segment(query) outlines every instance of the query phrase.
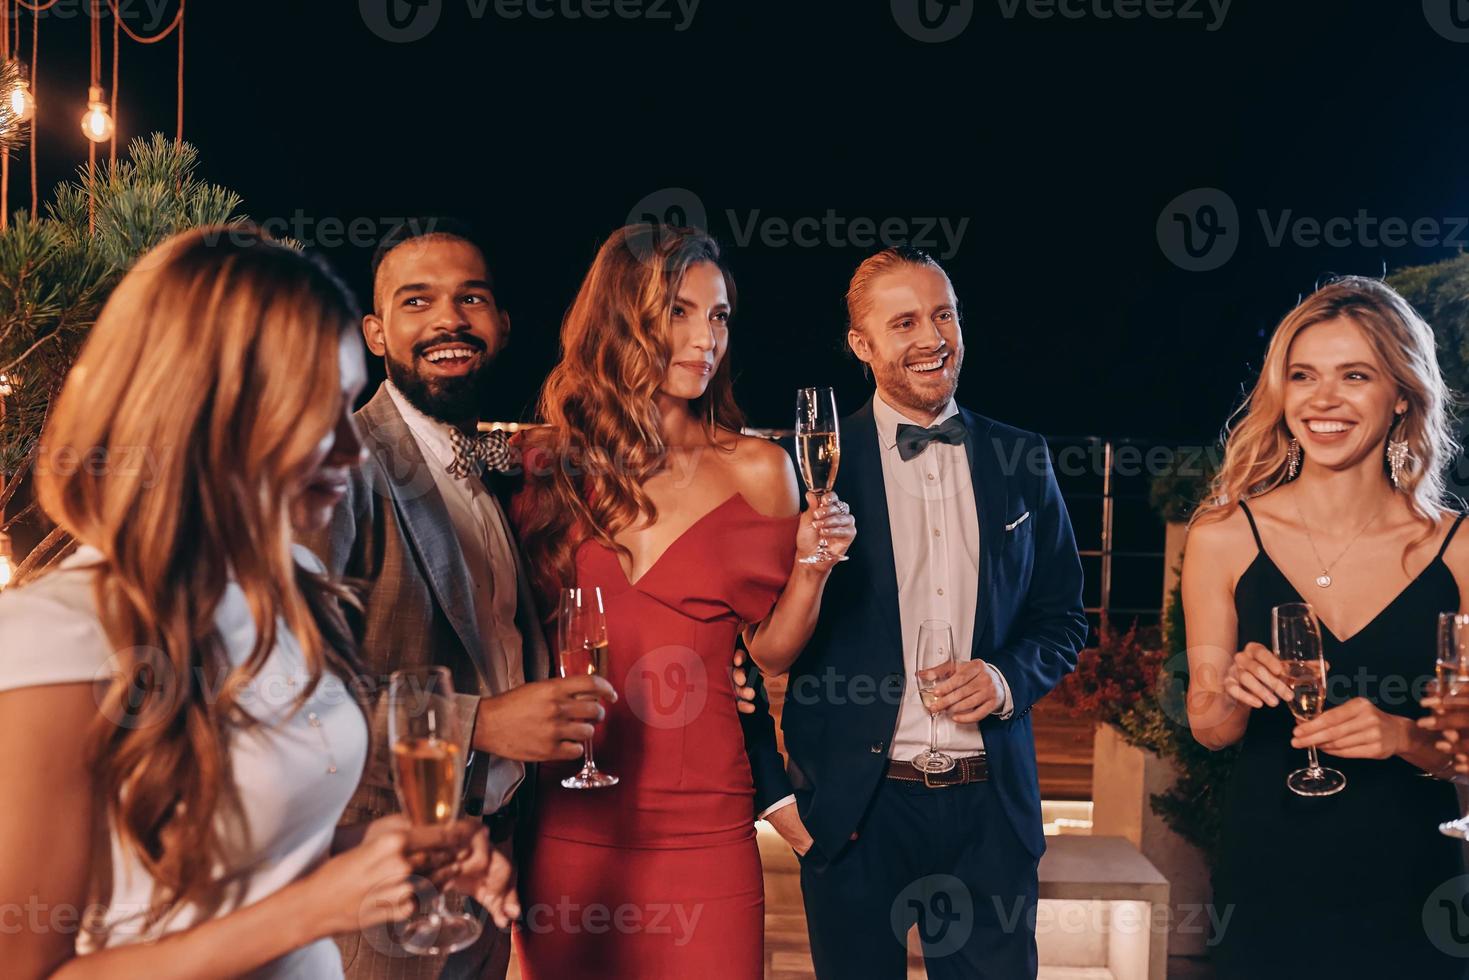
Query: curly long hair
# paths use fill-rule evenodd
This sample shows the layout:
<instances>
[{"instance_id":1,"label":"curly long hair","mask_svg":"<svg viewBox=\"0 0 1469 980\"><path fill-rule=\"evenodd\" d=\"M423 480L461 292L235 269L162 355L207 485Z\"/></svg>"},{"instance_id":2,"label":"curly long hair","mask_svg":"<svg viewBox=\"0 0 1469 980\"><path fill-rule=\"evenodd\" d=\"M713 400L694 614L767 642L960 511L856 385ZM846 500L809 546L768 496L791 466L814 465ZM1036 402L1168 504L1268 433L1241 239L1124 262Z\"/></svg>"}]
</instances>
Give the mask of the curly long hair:
<instances>
[{"instance_id":1,"label":"curly long hair","mask_svg":"<svg viewBox=\"0 0 1469 980\"><path fill-rule=\"evenodd\" d=\"M245 225L195 230L172 237L139 260L107 301L58 397L43 435L36 487L41 506L65 531L102 554L94 569L96 605L118 667L88 742L97 793L122 844L134 852L156 884L146 919L151 926L177 904L217 907L244 882L218 883L211 878L248 837L229 767L231 731L255 724L242 704L241 688L262 669L283 623L300 645L311 677L299 700L308 698L327 669L349 679L360 667L337 600L351 598L333 582L300 567L293 557L289 491L340 414L339 343L361 321L350 293L325 266ZM253 650L243 664L232 666L215 625L215 612L231 578L242 590L258 630Z\"/></svg>"},{"instance_id":2,"label":"curly long hair","mask_svg":"<svg viewBox=\"0 0 1469 980\"><path fill-rule=\"evenodd\" d=\"M1336 279L1312 293L1285 317L1274 332L1253 391L1233 415L1226 429L1224 460L1207 496L1192 516L1194 521L1223 519L1233 513L1241 500L1265 493L1288 481L1287 455L1292 435L1283 419L1288 355L1293 340L1306 328L1325 321L1346 317L1359 327L1409 407L1389 431L1388 439L1408 442L1409 460L1398 485L1414 514L1426 524L1428 536L1449 501L1445 488L1445 469L1460 451L1453 429L1453 396L1438 368L1433 330L1402 296L1380 280L1353 276Z\"/></svg>"},{"instance_id":3,"label":"curly long hair","mask_svg":"<svg viewBox=\"0 0 1469 980\"><path fill-rule=\"evenodd\" d=\"M687 269L699 263L711 262L722 272L733 313L736 294L734 281L715 240L699 229L640 224L620 228L601 246L561 326L561 359L543 384L538 413L548 427L526 438L527 478L534 484L521 518L524 549L546 609L561 587L573 581L573 552L587 535L626 555L613 536L639 521L653 522L658 512L642 483L662 469L668 456L655 396L665 379L672 354L668 342L674 300ZM739 431L744 419L734 400L730 358L726 350L703 395L689 404L714 443L718 429Z\"/></svg>"}]
</instances>

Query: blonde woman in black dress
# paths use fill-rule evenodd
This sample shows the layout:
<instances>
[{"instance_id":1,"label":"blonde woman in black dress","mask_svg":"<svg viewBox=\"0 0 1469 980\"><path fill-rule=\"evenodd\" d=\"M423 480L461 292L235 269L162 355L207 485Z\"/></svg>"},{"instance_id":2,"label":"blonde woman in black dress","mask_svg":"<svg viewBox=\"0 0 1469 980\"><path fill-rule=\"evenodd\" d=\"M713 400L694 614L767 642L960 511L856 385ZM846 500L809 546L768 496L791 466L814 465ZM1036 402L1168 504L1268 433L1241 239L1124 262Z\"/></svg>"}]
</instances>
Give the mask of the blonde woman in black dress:
<instances>
[{"instance_id":1,"label":"blonde woman in black dress","mask_svg":"<svg viewBox=\"0 0 1469 980\"><path fill-rule=\"evenodd\" d=\"M1443 470L1458 452L1448 422L1449 395L1435 360L1434 334L1405 301L1380 281L1346 277L1321 288L1288 314L1273 335L1257 385L1228 434L1225 460L1209 499L1193 518L1184 561L1183 588L1190 670L1189 721L1197 741L1213 749L1239 744L1240 755L1226 791L1220 861L1215 871L1215 920L1223 922L1216 956L1222 977L1462 977L1464 962L1440 953L1423 928L1423 907L1436 887L1464 871L1459 843L1437 833L1437 823L1456 816L1451 757L1434 746L1435 735L1415 725L1423 686L1434 670L1437 613L1463 607L1469 580L1469 535L1455 535L1462 519L1444 491ZM1271 607L1303 600L1315 607L1329 670L1325 710L1316 720L1297 725L1285 705L1289 692L1271 648ZM1343 792L1308 798L1286 788L1286 776L1304 764L1308 745L1347 777Z\"/></svg>"}]
</instances>

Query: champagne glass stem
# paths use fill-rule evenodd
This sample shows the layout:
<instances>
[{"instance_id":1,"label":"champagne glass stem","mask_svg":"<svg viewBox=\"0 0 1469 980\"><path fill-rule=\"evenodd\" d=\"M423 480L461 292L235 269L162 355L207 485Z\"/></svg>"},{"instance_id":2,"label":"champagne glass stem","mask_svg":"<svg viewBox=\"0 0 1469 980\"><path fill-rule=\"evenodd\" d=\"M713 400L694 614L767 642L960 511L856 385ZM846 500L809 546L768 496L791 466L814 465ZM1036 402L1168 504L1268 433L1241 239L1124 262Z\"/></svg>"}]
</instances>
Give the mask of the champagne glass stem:
<instances>
[{"instance_id":1,"label":"champagne glass stem","mask_svg":"<svg viewBox=\"0 0 1469 980\"><path fill-rule=\"evenodd\" d=\"M825 559L829 557L826 538L818 533L818 548L815 556ZM824 489L813 489L812 492L817 499L817 508L824 506L824 496L827 491Z\"/></svg>"},{"instance_id":2,"label":"champagne glass stem","mask_svg":"<svg viewBox=\"0 0 1469 980\"><path fill-rule=\"evenodd\" d=\"M936 732L937 724L937 715L930 712L930 738L929 751L931 755L937 752L937 736Z\"/></svg>"},{"instance_id":3,"label":"champagne glass stem","mask_svg":"<svg viewBox=\"0 0 1469 980\"><path fill-rule=\"evenodd\" d=\"M596 770L593 751L593 740L589 739L584 745L584 762L583 771Z\"/></svg>"},{"instance_id":4,"label":"champagne glass stem","mask_svg":"<svg viewBox=\"0 0 1469 980\"><path fill-rule=\"evenodd\" d=\"M1316 746L1308 746L1308 768L1313 776L1321 772L1321 768L1318 757Z\"/></svg>"}]
</instances>

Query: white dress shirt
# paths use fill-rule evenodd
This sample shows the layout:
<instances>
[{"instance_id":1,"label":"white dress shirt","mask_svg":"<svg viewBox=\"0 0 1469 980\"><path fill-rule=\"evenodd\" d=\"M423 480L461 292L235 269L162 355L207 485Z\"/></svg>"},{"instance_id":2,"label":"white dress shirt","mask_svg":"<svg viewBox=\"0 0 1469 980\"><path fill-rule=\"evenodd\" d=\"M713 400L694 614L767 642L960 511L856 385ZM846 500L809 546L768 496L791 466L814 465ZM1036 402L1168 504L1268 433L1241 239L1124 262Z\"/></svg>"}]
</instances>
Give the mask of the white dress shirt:
<instances>
[{"instance_id":1,"label":"white dress shirt","mask_svg":"<svg viewBox=\"0 0 1469 980\"><path fill-rule=\"evenodd\" d=\"M486 657L497 647L502 657L484 664L496 695L525 683L522 640L515 621L518 602L518 579L511 533L499 502L478 477L455 477L447 471L455 456L447 424L421 413L389 380L387 390L416 441L444 501L469 570L476 626L488 649L471 652ZM492 812L507 803L524 777L524 764L510 760L497 760L491 769L485 802L486 812Z\"/></svg>"},{"instance_id":2,"label":"white dress shirt","mask_svg":"<svg viewBox=\"0 0 1469 980\"><path fill-rule=\"evenodd\" d=\"M889 751L890 759L906 762L929 748L930 720L920 698L915 678L919 625L926 620L940 620L951 624L957 660L966 660L972 647L979 582L980 536L977 505L965 446L933 442L914 458L903 461L896 446L899 424L922 425L889 406L879 394L873 398L873 410L880 450L897 583L906 684L895 735ZM977 724L954 724L947 711L937 718L937 747L957 758L979 754L985 745ZM1007 682L995 667L987 665L1003 698L998 715L1005 718L1013 707ZM937 425L959 413L953 399L931 424Z\"/></svg>"},{"instance_id":3,"label":"white dress shirt","mask_svg":"<svg viewBox=\"0 0 1469 980\"><path fill-rule=\"evenodd\" d=\"M110 862L112 883L98 927L78 933L78 953L154 941L257 903L309 874L328 858L336 826L361 778L368 747L368 722L341 677L327 670L305 705L295 703L309 680L304 655L284 620L277 621L275 643L255 677L239 691L239 704L261 724L227 729L228 772L238 796L246 831L222 821L223 864L213 867L212 881L244 884L220 909L198 904L177 905L157 924L144 928L157 884L129 846L112 831L110 852L99 851L95 860ZM121 665L97 612L94 567L102 558L99 551L84 545L52 571L0 597L0 691L56 684L90 684L112 680ZM339 950L330 938L309 943L246 975L248 980L341 979L343 971ZM252 654L258 631L243 590L231 580L213 614L217 635L233 668L241 667ZM320 561L302 546L293 549L297 562L319 572Z\"/></svg>"}]
</instances>

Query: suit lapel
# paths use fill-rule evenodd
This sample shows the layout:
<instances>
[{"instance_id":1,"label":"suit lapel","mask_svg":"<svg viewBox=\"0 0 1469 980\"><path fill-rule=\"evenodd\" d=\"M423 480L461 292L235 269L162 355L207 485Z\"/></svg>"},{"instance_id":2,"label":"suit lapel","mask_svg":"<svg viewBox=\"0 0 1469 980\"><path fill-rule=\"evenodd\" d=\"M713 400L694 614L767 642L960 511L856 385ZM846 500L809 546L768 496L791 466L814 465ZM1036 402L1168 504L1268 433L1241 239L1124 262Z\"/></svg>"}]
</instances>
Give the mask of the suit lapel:
<instances>
[{"instance_id":1,"label":"suit lapel","mask_svg":"<svg viewBox=\"0 0 1469 980\"><path fill-rule=\"evenodd\" d=\"M838 477L839 495L846 499L862 523L862 530L853 546L853 558L862 561L862 577L872 593L879 623L888 633L901 657L902 641L897 579L881 454L871 400L843 422L842 449L843 453Z\"/></svg>"},{"instance_id":2,"label":"suit lapel","mask_svg":"<svg viewBox=\"0 0 1469 980\"><path fill-rule=\"evenodd\" d=\"M360 412L366 443L385 475L406 537L417 556L419 566L445 616L464 645L489 691L503 690L503 669L498 668L486 651L474 617L473 596L469 590L470 574L445 504L417 442L384 385Z\"/></svg>"},{"instance_id":3,"label":"suit lapel","mask_svg":"<svg viewBox=\"0 0 1469 980\"><path fill-rule=\"evenodd\" d=\"M980 530L980 564L976 597L976 613L970 659L979 658L980 652L989 650L987 633L991 623L991 611L994 603L996 570L1007 539L1004 528L1008 506L1008 486L1000 454L1000 448L989 435L990 426L987 420L961 407L961 413L967 432L965 443Z\"/></svg>"}]
</instances>

